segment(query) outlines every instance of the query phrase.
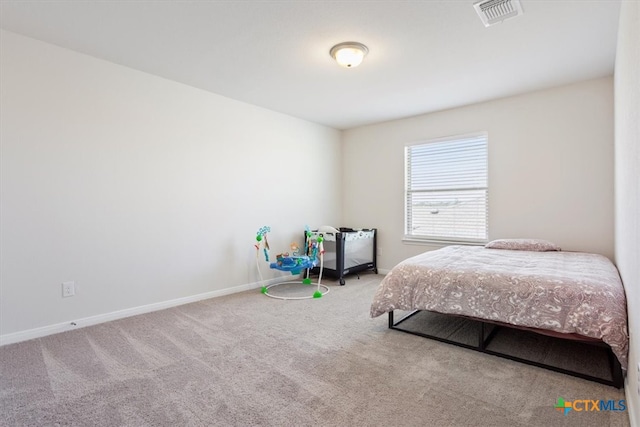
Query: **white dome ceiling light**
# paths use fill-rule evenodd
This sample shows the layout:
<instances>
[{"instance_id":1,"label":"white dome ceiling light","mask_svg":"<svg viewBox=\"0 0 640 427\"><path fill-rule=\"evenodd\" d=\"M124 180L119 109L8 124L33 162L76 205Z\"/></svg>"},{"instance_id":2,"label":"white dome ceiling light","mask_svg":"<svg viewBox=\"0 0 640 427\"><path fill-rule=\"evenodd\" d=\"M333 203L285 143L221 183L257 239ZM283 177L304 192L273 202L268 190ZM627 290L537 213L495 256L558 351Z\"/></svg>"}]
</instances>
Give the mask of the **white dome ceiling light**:
<instances>
[{"instance_id":1,"label":"white dome ceiling light","mask_svg":"<svg viewBox=\"0 0 640 427\"><path fill-rule=\"evenodd\" d=\"M330 54L336 61L340 65L346 68L354 68L361 64L369 50L364 44L356 42L344 42L333 46L330 50Z\"/></svg>"}]
</instances>

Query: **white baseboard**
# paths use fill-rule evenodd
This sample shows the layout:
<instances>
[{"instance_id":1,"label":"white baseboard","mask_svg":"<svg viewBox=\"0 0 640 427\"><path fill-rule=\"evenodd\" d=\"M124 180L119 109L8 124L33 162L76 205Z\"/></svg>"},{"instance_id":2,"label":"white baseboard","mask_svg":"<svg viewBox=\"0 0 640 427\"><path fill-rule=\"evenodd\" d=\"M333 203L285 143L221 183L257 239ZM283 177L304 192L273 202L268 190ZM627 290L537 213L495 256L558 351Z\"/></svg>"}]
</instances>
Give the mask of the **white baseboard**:
<instances>
[{"instance_id":1,"label":"white baseboard","mask_svg":"<svg viewBox=\"0 0 640 427\"><path fill-rule=\"evenodd\" d=\"M278 277L266 280L204 293L146 305L116 311L51 325L3 335L0 335L0 346L11 344L89 326L137 315L165 309L181 305L240 292L246 291L281 282L288 279L287 277Z\"/></svg>"},{"instance_id":2,"label":"white baseboard","mask_svg":"<svg viewBox=\"0 0 640 427\"><path fill-rule=\"evenodd\" d=\"M388 269L382 269L378 268L378 274L385 275L389 273L391 271Z\"/></svg>"},{"instance_id":3,"label":"white baseboard","mask_svg":"<svg viewBox=\"0 0 640 427\"><path fill-rule=\"evenodd\" d=\"M629 377L628 374L625 383L625 398L627 409L627 413L629 417L630 425L632 427L636 427L640 426L640 420L635 419L635 411L636 409L635 404L638 399L637 389L629 384Z\"/></svg>"}]
</instances>

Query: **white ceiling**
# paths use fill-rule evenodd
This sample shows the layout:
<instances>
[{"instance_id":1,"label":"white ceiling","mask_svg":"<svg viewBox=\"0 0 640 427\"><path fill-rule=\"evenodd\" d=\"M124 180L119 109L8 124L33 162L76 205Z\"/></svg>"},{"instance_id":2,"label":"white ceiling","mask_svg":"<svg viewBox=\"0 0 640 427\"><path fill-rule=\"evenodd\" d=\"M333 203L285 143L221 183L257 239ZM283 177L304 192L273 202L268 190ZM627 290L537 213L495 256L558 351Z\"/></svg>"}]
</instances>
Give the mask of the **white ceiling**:
<instances>
[{"instance_id":1,"label":"white ceiling","mask_svg":"<svg viewBox=\"0 0 640 427\"><path fill-rule=\"evenodd\" d=\"M1 0L0 25L5 29L242 101L336 128L342 129L444 109L612 74L614 64L620 0L521 0L525 15L488 28L483 26L473 7L474 0L410 1L321 1L307 0L253 1L247 0L225 1L130 1L122 0L100 1L13 1ZM329 48L342 41L360 41L371 49L363 64L355 69L341 69L329 55Z\"/></svg>"}]
</instances>

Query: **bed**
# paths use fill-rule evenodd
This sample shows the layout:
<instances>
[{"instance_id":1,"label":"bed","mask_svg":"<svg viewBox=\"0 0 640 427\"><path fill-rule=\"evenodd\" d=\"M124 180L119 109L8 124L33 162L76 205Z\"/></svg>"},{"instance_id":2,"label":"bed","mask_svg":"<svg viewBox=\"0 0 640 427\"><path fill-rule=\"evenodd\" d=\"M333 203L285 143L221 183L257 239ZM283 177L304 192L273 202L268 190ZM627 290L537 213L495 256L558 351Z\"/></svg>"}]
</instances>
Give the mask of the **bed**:
<instances>
[{"instance_id":1,"label":"bed","mask_svg":"<svg viewBox=\"0 0 640 427\"><path fill-rule=\"evenodd\" d=\"M626 300L624 291L617 268L604 256L593 254L543 249L529 241L522 245L508 240L505 245L469 246L450 246L409 258L393 268L381 282L371 306L371 317L389 313L389 327L454 344L461 344L429 335L405 330L399 324L420 311L434 312L477 320L481 326L477 344L462 346L621 388L623 381L622 371L627 369L628 343ZM603 379L489 350L488 345L493 333L486 334L487 326L495 331L496 325L529 330L566 339L587 341L606 346L610 354L611 379ZM394 310L411 311L401 321L394 321Z\"/></svg>"}]
</instances>

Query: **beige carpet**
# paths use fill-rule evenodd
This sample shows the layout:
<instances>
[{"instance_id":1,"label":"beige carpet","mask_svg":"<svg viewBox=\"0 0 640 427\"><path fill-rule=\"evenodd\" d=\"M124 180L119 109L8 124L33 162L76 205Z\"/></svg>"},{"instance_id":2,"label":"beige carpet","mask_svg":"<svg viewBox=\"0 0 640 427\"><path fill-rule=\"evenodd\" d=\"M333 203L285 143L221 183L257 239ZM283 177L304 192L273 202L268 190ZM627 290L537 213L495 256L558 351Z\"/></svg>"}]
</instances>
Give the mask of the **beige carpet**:
<instances>
[{"instance_id":1,"label":"beige carpet","mask_svg":"<svg viewBox=\"0 0 640 427\"><path fill-rule=\"evenodd\" d=\"M330 293L318 300L285 301L268 298L255 291L199 302L0 348L0 426L46 426L63 425L94 426L406 426L629 426L627 412L572 412L565 416L553 408L558 396L567 399L625 399L621 390L387 329L387 317L370 319L368 313L374 291L382 276L366 274L359 280L351 276L343 288L329 281ZM528 345L529 340L516 340L513 345Z\"/></svg>"}]
</instances>

